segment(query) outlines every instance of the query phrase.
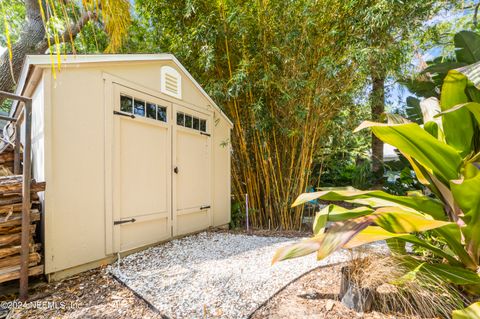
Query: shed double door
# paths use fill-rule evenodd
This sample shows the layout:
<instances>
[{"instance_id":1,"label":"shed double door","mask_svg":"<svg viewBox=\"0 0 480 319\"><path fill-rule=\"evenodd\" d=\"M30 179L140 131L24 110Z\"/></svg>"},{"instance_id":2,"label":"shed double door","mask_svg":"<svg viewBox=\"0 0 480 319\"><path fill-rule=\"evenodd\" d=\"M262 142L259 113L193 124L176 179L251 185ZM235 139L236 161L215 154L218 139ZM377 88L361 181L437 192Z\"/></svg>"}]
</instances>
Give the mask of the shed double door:
<instances>
[{"instance_id":1,"label":"shed double door","mask_svg":"<svg viewBox=\"0 0 480 319\"><path fill-rule=\"evenodd\" d=\"M143 92L119 85L114 85L113 130L113 178L112 182L113 194L113 251L122 252L163 241L172 237L204 229L211 225L210 137L207 131L210 125L210 119L207 115L175 104ZM183 113L183 124L178 120Z\"/></svg>"}]
</instances>

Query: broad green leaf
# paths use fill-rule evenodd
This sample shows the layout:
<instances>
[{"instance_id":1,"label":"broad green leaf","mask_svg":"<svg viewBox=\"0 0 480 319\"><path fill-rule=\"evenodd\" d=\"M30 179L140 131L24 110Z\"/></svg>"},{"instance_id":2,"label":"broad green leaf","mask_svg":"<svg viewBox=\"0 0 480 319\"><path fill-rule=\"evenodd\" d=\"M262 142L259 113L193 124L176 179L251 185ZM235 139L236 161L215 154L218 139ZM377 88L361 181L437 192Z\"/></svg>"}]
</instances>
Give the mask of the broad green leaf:
<instances>
[{"instance_id":1,"label":"broad green leaf","mask_svg":"<svg viewBox=\"0 0 480 319\"><path fill-rule=\"evenodd\" d=\"M462 180L454 180L450 182L450 187L456 202L462 210L464 214L463 220L467 225L461 229L465 236L467 249L475 260L479 260L480 256L480 169L472 164L467 164L464 170L464 176Z\"/></svg>"},{"instance_id":2,"label":"broad green leaf","mask_svg":"<svg viewBox=\"0 0 480 319\"><path fill-rule=\"evenodd\" d=\"M424 69L421 73L438 73L445 74L450 70L465 66L468 64L463 62L447 61L449 62L440 63L431 65Z\"/></svg>"},{"instance_id":3,"label":"broad green leaf","mask_svg":"<svg viewBox=\"0 0 480 319\"><path fill-rule=\"evenodd\" d=\"M412 243L425 248L429 250L434 254L449 261L453 265L459 265L460 263L452 256L435 246L430 244L429 242L418 238L416 236L408 234L394 233L388 231L378 226L369 226L361 231L347 243L343 247L348 249L357 247L378 241L392 239L399 241L407 242Z\"/></svg>"},{"instance_id":4,"label":"broad green leaf","mask_svg":"<svg viewBox=\"0 0 480 319\"><path fill-rule=\"evenodd\" d=\"M430 97L432 98L424 99L420 104L423 118L424 128L428 133L440 141L444 142L443 125L441 119L434 117L441 112L440 103L438 99L434 97Z\"/></svg>"},{"instance_id":5,"label":"broad green leaf","mask_svg":"<svg viewBox=\"0 0 480 319\"><path fill-rule=\"evenodd\" d=\"M452 266L445 264L431 264L425 263L422 268L426 272L436 275L441 278L454 284L461 285L480 285L480 275L463 267L456 266Z\"/></svg>"},{"instance_id":6,"label":"broad green leaf","mask_svg":"<svg viewBox=\"0 0 480 319\"><path fill-rule=\"evenodd\" d=\"M314 235L317 235L323 233L325 229L328 217L328 215L331 209L334 209L331 207L336 205L328 205L316 213L314 221L312 226Z\"/></svg>"},{"instance_id":7,"label":"broad green leaf","mask_svg":"<svg viewBox=\"0 0 480 319\"><path fill-rule=\"evenodd\" d=\"M406 243L396 238L389 238L391 239L386 239L385 241L390 251L393 255L406 255L407 253L406 247Z\"/></svg>"},{"instance_id":8,"label":"broad green leaf","mask_svg":"<svg viewBox=\"0 0 480 319\"><path fill-rule=\"evenodd\" d=\"M414 97L410 96L406 98L406 107L405 109L407 116L408 119L419 124L423 124L422 117L422 112L420 106L420 100Z\"/></svg>"},{"instance_id":9,"label":"broad green leaf","mask_svg":"<svg viewBox=\"0 0 480 319\"><path fill-rule=\"evenodd\" d=\"M386 113L384 113L385 117L386 117L387 123L392 124L402 124L411 123L413 122L405 118L398 114Z\"/></svg>"},{"instance_id":10,"label":"broad green leaf","mask_svg":"<svg viewBox=\"0 0 480 319\"><path fill-rule=\"evenodd\" d=\"M348 242L342 247L350 249L378 241L404 236L409 234L398 234L390 232L378 226L368 226L363 230L356 235Z\"/></svg>"},{"instance_id":11,"label":"broad green leaf","mask_svg":"<svg viewBox=\"0 0 480 319\"><path fill-rule=\"evenodd\" d=\"M457 61L468 64L472 64L480 61L480 37L477 33L470 31L461 31L454 35L454 45L455 43Z\"/></svg>"},{"instance_id":12,"label":"broad green leaf","mask_svg":"<svg viewBox=\"0 0 480 319\"><path fill-rule=\"evenodd\" d=\"M458 310L454 310L452 313L452 319L480 319L480 302L477 302L472 304L468 307L464 309Z\"/></svg>"},{"instance_id":13,"label":"broad green leaf","mask_svg":"<svg viewBox=\"0 0 480 319\"><path fill-rule=\"evenodd\" d=\"M447 110L442 112L435 116L440 116L457 111L463 109L468 109L473 115L477 122L478 123L480 124L480 103L474 102L467 102L469 103L465 103L457 105Z\"/></svg>"},{"instance_id":14,"label":"broad green leaf","mask_svg":"<svg viewBox=\"0 0 480 319\"><path fill-rule=\"evenodd\" d=\"M348 220L344 222L337 222L332 225L324 235L321 245L321 247L317 252L317 259L320 260L328 256L334 252L341 248L360 232L367 227L372 223L372 216L368 215L354 219Z\"/></svg>"},{"instance_id":15,"label":"broad green leaf","mask_svg":"<svg viewBox=\"0 0 480 319\"><path fill-rule=\"evenodd\" d=\"M427 249L435 255L440 256L438 257L444 258L452 265L456 265L461 266L461 264L457 259L456 261L455 257L449 254L443 250L431 244L427 241L419 238L414 235L405 235L407 236L403 236L396 238L400 241L403 241L408 242Z\"/></svg>"},{"instance_id":16,"label":"broad green leaf","mask_svg":"<svg viewBox=\"0 0 480 319\"><path fill-rule=\"evenodd\" d=\"M435 122L431 121L424 123L424 130L426 131L435 138L438 139L438 135L439 131L438 124Z\"/></svg>"},{"instance_id":17,"label":"broad green leaf","mask_svg":"<svg viewBox=\"0 0 480 319\"><path fill-rule=\"evenodd\" d=\"M367 207L358 207L351 209L347 209L339 206L333 205L331 205L336 207L336 209L334 209L330 212L328 217L328 221L335 222L344 221L350 219L359 217L367 215L375 211L371 208Z\"/></svg>"},{"instance_id":18,"label":"broad green leaf","mask_svg":"<svg viewBox=\"0 0 480 319\"><path fill-rule=\"evenodd\" d=\"M322 259L339 249L359 232L365 228L371 223L371 219L367 216L366 216L355 219L334 223L327 232L318 235L312 238L303 240L299 242L283 247L277 250L272 260L272 264L283 260L295 258L307 255L317 251L317 258Z\"/></svg>"},{"instance_id":19,"label":"broad green leaf","mask_svg":"<svg viewBox=\"0 0 480 319\"><path fill-rule=\"evenodd\" d=\"M458 170L462 162L462 159L454 148L446 144L439 141L428 133L415 123L390 125L386 124L365 121L355 130L357 131L367 127L371 128L373 132L380 140L397 148L404 154L410 156L423 166L431 171L445 182L458 178Z\"/></svg>"},{"instance_id":20,"label":"broad green leaf","mask_svg":"<svg viewBox=\"0 0 480 319\"><path fill-rule=\"evenodd\" d=\"M323 240L324 234L319 235L312 238L305 239L296 243L283 247L277 250L272 260L272 265L276 262L289 259L301 257L315 252L319 250L321 246Z\"/></svg>"},{"instance_id":21,"label":"broad green leaf","mask_svg":"<svg viewBox=\"0 0 480 319\"><path fill-rule=\"evenodd\" d=\"M411 269L419 268L419 272L423 272L429 276L434 276L448 282L459 285L467 285L476 286L480 285L480 275L473 271L466 269L461 266L454 266L446 264L440 264L438 263L434 264L421 261L415 258L406 256L403 260L404 265Z\"/></svg>"},{"instance_id":22,"label":"broad green leaf","mask_svg":"<svg viewBox=\"0 0 480 319\"><path fill-rule=\"evenodd\" d=\"M392 233L402 233L421 232L446 226L451 224L451 222L441 221L427 218L419 213L404 210L398 207L383 207L376 210L373 214L375 224Z\"/></svg>"},{"instance_id":23,"label":"broad green leaf","mask_svg":"<svg viewBox=\"0 0 480 319\"><path fill-rule=\"evenodd\" d=\"M427 213L436 219L440 220L445 218L443 204L437 200L424 196L398 196L389 194L385 192L376 190L372 191L361 191L353 189L351 190L327 190L318 192L304 193L299 196L291 206L294 207L309 201L320 198L320 199L334 201L344 201L346 200L373 207L394 206L396 204Z\"/></svg>"},{"instance_id":24,"label":"broad green leaf","mask_svg":"<svg viewBox=\"0 0 480 319\"><path fill-rule=\"evenodd\" d=\"M438 235L444 238L444 240L453 252L457 255L460 260L467 268L472 269L477 269L477 264L473 261L471 257L466 250L462 242L462 234L458 225L453 223L444 227L438 228L433 230L433 233Z\"/></svg>"},{"instance_id":25,"label":"broad green leaf","mask_svg":"<svg viewBox=\"0 0 480 319\"><path fill-rule=\"evenodd\" d=\"M475 86L473 82L469 81L467 85L466 91L465 91L467 95L472 102L475 102L480 103L480 90L478 90ZM467 77L468 79L468 76Z\"/></svg>"},{"instance_id":26,"label":"broad green leaf","mask_svg":"<svg viewBox=\"0 0 480 319\"><path fill-rule=\"evenodd\" d=\"M463 158L470 153L472 149L472 142L474 129L472 121L470 121L470 114L467 109L461 108L461 109L448 113L444 113L442 119L443 129L447 143L460 152ZM442 113L460 104L463 104L469 102L465 92L467 85L467 79L465 75L455 70L451 70L446 76L443 83L440 102ZM456 179L455 177L448 179Z\"/></svg>"}]
</instances>

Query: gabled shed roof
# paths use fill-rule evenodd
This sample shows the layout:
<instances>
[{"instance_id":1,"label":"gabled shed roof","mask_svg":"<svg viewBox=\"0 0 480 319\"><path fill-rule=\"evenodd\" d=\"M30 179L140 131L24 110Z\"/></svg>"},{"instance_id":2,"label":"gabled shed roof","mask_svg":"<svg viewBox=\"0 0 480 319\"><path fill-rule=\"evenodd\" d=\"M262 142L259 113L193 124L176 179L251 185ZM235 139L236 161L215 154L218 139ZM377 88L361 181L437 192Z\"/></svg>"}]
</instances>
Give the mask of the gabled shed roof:
<instances>
[{"instance_id":1,"label":"gabled shed roof","mask_svg":"<svg viewBox=\"0 0 480 319\"><path fill-rule=\"evenodd\" d=\"M200 85L173 54L164 53L160 54L119 54L97 55L61 55L61 64L102 63L152 61L171 61L176 64L181 71L186 74L189 79L195 86L206 98L211 104L231 126L234 126L232 122L220 108L203 89ZM53 63L50 55L28 55L25 60L16 90L16 94L21 95L28 80L29 72L32 66L49 66ZM14 104L12 108L11 113L15 112L17 104Z\"/></svg>"}]
</instances>

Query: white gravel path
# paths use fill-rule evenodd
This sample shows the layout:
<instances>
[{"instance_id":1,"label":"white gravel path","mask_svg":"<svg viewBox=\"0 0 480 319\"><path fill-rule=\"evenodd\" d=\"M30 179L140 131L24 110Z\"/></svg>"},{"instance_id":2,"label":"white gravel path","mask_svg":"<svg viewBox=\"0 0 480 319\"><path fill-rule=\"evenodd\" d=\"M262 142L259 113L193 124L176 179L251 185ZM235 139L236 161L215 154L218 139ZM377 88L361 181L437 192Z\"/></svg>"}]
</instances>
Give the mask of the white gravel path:
<instances>
[{"instance_id":1,"label":"white gravel path","mask_svg":"<svg viewBox=\"0 0 480 319\"><path fill-rule=\"evenodd\" d=\"M171 241L125 257L119 262L109 267L109 271L120 279L129 287L149 302L164 315L171 318L246 318L260 305L295 278L321 265L347 261L351 255L345 251L338 252L319 262L315 258L314 254L307 257L281 262L271 266L271 259L276 249L297 239L278 237L264 237L224 233L203 233Z\"/></svg>"}]
</instances>

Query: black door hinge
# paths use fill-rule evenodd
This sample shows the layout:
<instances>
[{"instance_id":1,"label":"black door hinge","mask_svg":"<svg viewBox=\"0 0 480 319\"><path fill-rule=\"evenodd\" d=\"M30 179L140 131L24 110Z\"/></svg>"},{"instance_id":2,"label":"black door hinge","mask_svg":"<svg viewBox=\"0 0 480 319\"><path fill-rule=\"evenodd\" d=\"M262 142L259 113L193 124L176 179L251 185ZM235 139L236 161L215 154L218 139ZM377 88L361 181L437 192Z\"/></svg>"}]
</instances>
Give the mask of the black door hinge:
<instances>
[{"instance_id":1,"label":"black door hinge","mask_svg":"<svg viewBox=\"0 0 480 319\"><path fill-rule=\"evenodd\" d=\"M126 223L133 223L137 220L134 218L130 218L132 219L124 220L114 221L114 225L118 225Z\"/></svg>"}]
</instances>

